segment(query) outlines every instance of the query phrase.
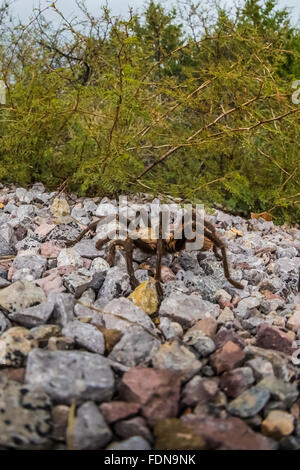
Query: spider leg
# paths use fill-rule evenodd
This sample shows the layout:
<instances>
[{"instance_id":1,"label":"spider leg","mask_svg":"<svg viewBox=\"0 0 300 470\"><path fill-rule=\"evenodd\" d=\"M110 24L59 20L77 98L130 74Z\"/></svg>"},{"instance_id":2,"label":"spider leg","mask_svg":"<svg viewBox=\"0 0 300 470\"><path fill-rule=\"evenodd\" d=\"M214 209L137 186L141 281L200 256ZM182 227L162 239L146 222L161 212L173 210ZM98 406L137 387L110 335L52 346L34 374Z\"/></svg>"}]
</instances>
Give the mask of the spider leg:
<instances>
[{"instance_id":1,"label":"spider leg","mask_svg":"<svg viewBox=\"0 0 300 470\"><path fill-rule=\"evenodd\" d=\"M219 253L216 245L214 242L213 247L213 251L216 258L221 261L223 260L223 258Z\"/></svg>"},{"instance_id":2,"label":"spider leg","mask_svg":"<svg viewBox=\"0 0 300 470\"><path fill-rule=\"evenodd\" d=\"M226 278L232 285L238 289L243 289L244 287L239 283L231 278L230 274L225 245L223 241L218 237L215 231L211 232L209 232L206 228L204 231L205 236L211 240L216 246L216 248L220 249L222 254L222 258L223 264L224 274Z\"/></svg>"},{"instance_id":3,"label":"spider leg","mask_svg":"<svg viewBox=\"0 0 300 470\"><path fill-rule=\"evenodd\" d=\"M135 276L133 265L133 255L134 243L132 239L128 238L125 242L124 245L126 257L127 270L130 278L130 283L132 288L135 289L139 284L139 283Z\"/></svg>"},{"instance_id":4,"label":"spider leg","mask_svg":"<svg viewBox=\"0 0 300 470\"><path fill-rule=\"evenodd\" d=\"M76 243L80 242L85 235L90 231L94 231L96 228L98 224L102 219L103 218L101 218L97 220L88 225L78 236L75 240L69 241L68 241L65 243L67 247L71 247L75 245Z\"/></svg>"},{"instance_id":5,"label":"spider leg","mask_svg":"<svg viewBox=\"0 0 300 470\"><path fill-rule=\"evenodd\" d=\"M109 252L107 257L107 261L110 267L113 267L115 263L115 260L117 240L113 241L112 241L109 247Z\"/></svg>"},{"instance_id":6,"label":"spider leg","mask_svg":"<svg viewBox=\"0 0 300 470\"><path fill-rule=\"evenodd\" d=\"M161 299L163 295L163 291L161 283L161 263L163 251L163 247L162 228L162 212L160 212L159 217L159 236L157 241L156 252L157 259L156 260L155 282L157 294L159 299Z\"/></svg>"}]
</instances>

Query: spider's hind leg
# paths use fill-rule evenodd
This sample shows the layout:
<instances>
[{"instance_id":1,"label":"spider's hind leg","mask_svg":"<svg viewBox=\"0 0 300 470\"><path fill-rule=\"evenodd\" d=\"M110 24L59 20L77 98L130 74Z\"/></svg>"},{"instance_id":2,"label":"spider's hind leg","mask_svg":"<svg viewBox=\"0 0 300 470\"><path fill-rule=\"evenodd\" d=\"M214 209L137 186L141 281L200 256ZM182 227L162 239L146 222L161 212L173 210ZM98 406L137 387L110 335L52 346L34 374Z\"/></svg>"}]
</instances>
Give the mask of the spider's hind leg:
<instances>
[{"instance_id":1,"label":"spider's hind leg","mask_svg":"<svg viewBox=\"0 0 300 470\"><path fill-rule=\"evenodd\" d=\"M163 250L162 226L162 212L160 212L159 217L159 236L157 241L156 252L157 259L156 260L156 264L155 281L156 289L159 301L162 299L163 295L163 291L161 283L161 265Z\"/></svg>"},{"instance_id":2,"label":"spider's hind leg","mask_svg":"<svg viewBox=\"0 0 300 470\"><path fill-rule=\"evenodd\" d=\"M212 231L210 231L206 228L204 231L205 236L211 240L214 244L214 252L216 256L220 256L216 249L218 249L221 251L222 255L223 266L224 274L226 278L232 285L238 289L242 289L245 287L244 286L232 279L230 274L228 261L227 258L226 248L224 243L219 237L216 233L215 229Z\"/></svg>"},{"instance_id":3,"label":"spider's hind leg","mask_svg":"<svg viewBox=\"0 0 300 470\"><path fill-rule=\"evenodd\" d=\"M130 283L133 290L137 287L138 287L139 283L135 276L133 265L133 255L134 243L132 239L128 238L124 243L125 254L126 258L127 269L130 279Z\"/></svg>"},{"instance_id":4,"label":"spider's hind leg","mask_svg":"<svg viewBox=\"0 0 300 470\"><path fill-rule=\"evenodd\" d=\"M223 258L218 251L216 244L214 242L213 247L213 251L216 258L217 259L221 261L223 260Z\"/></svg>"}]
</instances>

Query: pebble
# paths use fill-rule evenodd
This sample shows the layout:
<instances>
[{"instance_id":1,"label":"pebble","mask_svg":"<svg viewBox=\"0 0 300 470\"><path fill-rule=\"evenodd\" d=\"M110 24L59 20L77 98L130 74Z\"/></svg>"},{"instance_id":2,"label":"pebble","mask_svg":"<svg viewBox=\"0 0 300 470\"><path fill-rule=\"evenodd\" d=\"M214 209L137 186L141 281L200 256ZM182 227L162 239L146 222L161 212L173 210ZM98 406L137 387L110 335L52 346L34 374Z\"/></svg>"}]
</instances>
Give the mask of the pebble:
<instances>
[{"instance_id":1,"label":"pebble","mask_svg":"<svg viewBox=\"0 0 300 470\"><path fill-rule=\"evenodd\" d=\"M67 324L62 330L62 334L73 339L76 345L85 349L91 352L103 355L105 350L105 346L103 334L99 330L98 328L90 324L81 322L77 320L75 320L67 323Z\"/></svg>"},{"instance_id":2,"label":"pebble","mask_svg":"<svg viewBox=\"0 0 300 470\"><path fill-rule=\"evenodd\" d=\"M176 340L164 343L155 354L152 359L153 368L154 367L158 369L178 371L183 375L184 380L188 380L194 375L201 370L202 364L197 358L197 356L189 349L182 345Z\"/></svg>"},{"instance_id":3,"label":"pebble","mask_svg":"<svg viewBox=\"0 0 300 470\"><path fill-rule=\"evenodd\" d=\"M223 346L210 356L210 362L212 366L216 369L217 375L225 371L229 371L242 364L243 360L244 362L245 355L244 351L236 344L231 341L227 341Z\"/></svg>"},{"instance_id":4,"label":"pebble","mask_svg":"<svg viewBox=\"0 0 300 470\"><path fill-rule=\"evenodd\" d=\"M38 349L33 349L28 356L26 371L25 382L39 387L43 390L54 400L58 403L66 404L70 404L73 399L86 401L93 400L100 402L110 400L114 391L114 376L107 359L97 354L87 352L75 351L49 351Z\"/></svg>"},{"instance_id":5,"label":"pebble","mask_svg":"<svg viewBox=\"0 0 300 470\"><path fill-rule=\"evenodd\" d=\"M74 450L96 450L105 447L112 438L112 433L110 429L107 425L99 409L93 401L87 401L78 408L74 426L74 435L69 437L74 447Z\"/></svg>"},{"instance_id":6,"label":"pebble","mask_svg":"<svg viewBox=\"0 0 300 470\"><path fill-rule=\"evenodd\" d=\"M33 349L38 347L38 344L36 340L32 335L29 330L22 327L12 327L1 335L0 340L0 365L5 366L11 366L18 367L23 366L26 361L27 356Z\"/></svg>"},{"instance_id":7,"label":"pebble","mask_svg":"<svg viewBox=\"0 0 300 470\"><path fill-rule=\"evenodd\" d=\"M289 435L293 432L294 428L294 419L292 415L284 411L278 410L272 410L268 415L266 419L262 422L261 429L263 434L277 440Z\"/></svg>"},{"instance_id":8,"label":"pebble","mask_svg":"<svg viewBox=\"0 0 300 470\"><path fill-rule=\"evenodd\" d=\"M261 388L258 386L253 386L241 394L236 398L230 402L227 408L230 414L244 418L250 418L254 416L262 410L270 398L270 392L265 388Z\"/></svg>"}]
</instances>

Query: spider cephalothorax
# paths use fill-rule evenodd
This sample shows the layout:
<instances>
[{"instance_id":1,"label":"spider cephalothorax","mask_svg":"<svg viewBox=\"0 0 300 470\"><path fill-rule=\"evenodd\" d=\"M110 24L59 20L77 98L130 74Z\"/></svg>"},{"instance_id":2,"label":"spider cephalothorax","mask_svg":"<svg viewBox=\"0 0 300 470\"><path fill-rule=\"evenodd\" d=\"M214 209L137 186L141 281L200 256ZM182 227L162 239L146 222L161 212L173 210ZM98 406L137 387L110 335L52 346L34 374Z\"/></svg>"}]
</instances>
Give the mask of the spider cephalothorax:
<instances>
[{"instance_id":1,"label":"spider cephalothorax","mask_svg":"<svg viewBox=\"0 0 300 470\"><path fill-rule=\"evenodd\" d=\"M96 243L96 248L100 250L109 242L109 247L107 261L111 267L115 262L116 246L122 247L125 253L127 268L130 279L131 285L133 289L138 286L138 282L135 276L133 265L133 252L134 248L139 248L143 251L150 254L157 254L156 263L155 276L156 286L159 297L162 297L161 276L161 266L162 256L167 253L176 253L186 248L187 243L192 242L186 235L187 231L186 226L183 221L173 232L171 231L167 237L163 237L163 216L160 211L158 221L158 229L156 232L152 226L149 218L147 218L146 225L142 227L138 226L134 231L128 232L127 238L119 239L113 239L113 234L108 234L105 238L99 239ZM233 286L239 289L243 289L242 285L231 278L228 264L225 244L218 235L213 224L204 219L200 228L204 234L204 242L200 251L207 251L212 249L217 259L222 260L225 277ZM196 224L196 213L193 209L190 223L193 233L199 228ZM76 241L80 240L89 230L94 229L99 221L99 220L89 226L80 236ZM126 220L127 228L130 226L130 220Z\"/></svg>"}]
</instances>

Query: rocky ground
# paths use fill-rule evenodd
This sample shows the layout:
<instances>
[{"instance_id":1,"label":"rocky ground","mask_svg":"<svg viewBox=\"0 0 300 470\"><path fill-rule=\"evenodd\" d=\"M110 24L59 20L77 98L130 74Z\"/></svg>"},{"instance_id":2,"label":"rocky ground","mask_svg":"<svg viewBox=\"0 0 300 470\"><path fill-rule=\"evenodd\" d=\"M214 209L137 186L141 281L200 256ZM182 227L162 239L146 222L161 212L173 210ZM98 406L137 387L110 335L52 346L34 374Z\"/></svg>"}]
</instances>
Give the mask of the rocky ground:
<instances>
[{"instance_id":1,"label":"rocky ground","mask_svg":"<svg viewBox=\"0 0 300 470\"><path fill-rule=\"evenodd\" d=\"M156 260L137 249L134 253L134 267L140 286L132 293L122 251L117 249L116 266L110 268L105 259L107 250L97 251L94 242L103 236L103 226L98 226L95 237L89 234L72 248L66 248L65 242L76 238L83 227L98 216L112 213L115 201L78 198L74 195L63 195L58 199L46 192L40 183L30 189L1 187L0 192L0 444L2 449L180 449L300 449L300 414L298 354L300 347L300 306L299 283L300 257L300 231L296 228L278 227L262 218L247 220L217 211L207 216L226 240L233 278L244 283L244 290L238 290L226 281L221 263L210 253L183 252L163 257L164 299L158 309L156 293L150 274Z\"/></svg>"}]
</instances>

